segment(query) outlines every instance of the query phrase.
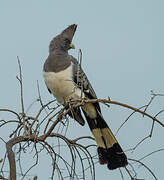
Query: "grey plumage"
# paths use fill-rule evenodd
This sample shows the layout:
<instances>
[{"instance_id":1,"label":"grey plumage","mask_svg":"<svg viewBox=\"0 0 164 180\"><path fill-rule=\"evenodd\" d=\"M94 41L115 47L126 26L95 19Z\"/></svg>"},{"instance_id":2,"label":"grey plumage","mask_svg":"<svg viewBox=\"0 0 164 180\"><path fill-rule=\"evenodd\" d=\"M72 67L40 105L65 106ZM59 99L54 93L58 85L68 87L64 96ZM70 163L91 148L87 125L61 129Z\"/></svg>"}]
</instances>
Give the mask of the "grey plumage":
<instances>
[{"instance_id":1,"label":"grey plumage","mask_svg":"<svg viewBox=\"0 0 164 180\"><path fill-rule=\"evenodd\" d=\"M55 54L51 53L50 54L46 61L44 65L44 71L47 72L54 72L56 73L61 71L65 69L70 66L71 62L71 60L68 54L65 54L61 56L60 53L60 52Z\"/></svg>"},{"instance_id":2,"label":"grey plumage","mask_svg":"<svg viewBox=\"0 0 164 180\"><path fill-rule=\"evenodd\" d=\"M75 100L83 98L92 99L97 98L96 94L89 81L87 77L79 65L77 60L72 56L68 54L68 50L72 47L71 45L72 39L76 30L77 25L73 24L67 28L60 34L53 39L50 44L49 49L49 55L44 65L43 70L44 79L49 91L57 98L58 102L63 103L66 109L68 107L68 103L65 103L71 99ZM109 169L115 169L121 167L127 166L127 158L112 132L105 121L102 115L99 103L87 103L80 107L72 110L72 111L69 115L83 126L85 122L81 114L81 109L82 109L88 124L95 138L98 148L98 152L100 164L107 164Z\"/></svg>"}]
</instances>

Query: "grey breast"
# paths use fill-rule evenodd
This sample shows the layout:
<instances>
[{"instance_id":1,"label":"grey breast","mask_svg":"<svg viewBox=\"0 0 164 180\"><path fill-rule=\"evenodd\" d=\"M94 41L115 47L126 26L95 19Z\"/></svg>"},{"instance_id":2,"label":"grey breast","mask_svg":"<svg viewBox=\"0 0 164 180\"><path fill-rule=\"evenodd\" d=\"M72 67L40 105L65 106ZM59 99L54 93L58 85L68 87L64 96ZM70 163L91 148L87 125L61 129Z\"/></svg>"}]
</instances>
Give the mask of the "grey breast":
<instances>
[{"instance_id":1,"label":"grey breast","mask_svg":"<svg viewBox=\"0 0 164 180\"><path fill-rule=\"evenodd\" d=\"M44 64L43 71L48 72L54 72L56 73L66 69L67 68L71 65L71 61L69 55L67 54L62 54L64 55L58 54L50 54Z\"/></svg>"}]
</instances>

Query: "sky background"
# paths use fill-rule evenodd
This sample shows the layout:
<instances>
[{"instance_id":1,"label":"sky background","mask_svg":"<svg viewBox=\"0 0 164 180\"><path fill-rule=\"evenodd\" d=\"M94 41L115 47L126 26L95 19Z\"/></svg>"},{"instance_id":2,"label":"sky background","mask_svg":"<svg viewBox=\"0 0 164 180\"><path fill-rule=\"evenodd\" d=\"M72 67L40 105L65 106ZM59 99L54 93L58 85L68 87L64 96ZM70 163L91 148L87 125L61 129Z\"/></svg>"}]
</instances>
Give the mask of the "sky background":
<instances>
[{"instance_id":1,"label":"sky background","mask_svg":"<svg viewBox=\"0 0 164 180\"><path fill-rule=\"evenodd\" d=\"M76 48L69 53L78 58L78 49L81 48L83 53L83 60L82 65L99 98L107 98L109 95L112 100L119 101L137 107L144 105L150 100L152 90L157 93L164 93L163 73L164 63L164 10L164 0L101 0L103 1L83 0L79 1L75 0L27 0L16 0L12 1L6 0L0 0L0 79L1 85L0 92L0 107L6 107L20 112L19 86L16 77L18 70L17 57L18 55L22 65L24 84L24 95L26 108L38 97L37 90L37 79L39 82L42 97L45 102L54 98L47 91L42 75L42 69L44 62L48 55L48 49L49 43L53 37L57 35L69 25L75 23L79 25L73 40ZM120 132L117 136L117 138L124 150L134 147L144 136L148 135L151 125L151 120L143 117L139 115L135 115L125 127ZM164 138L164 130L157 124L154 130L153 138L148 141L139 147L135 153L128 153L128 158L139 158L153 151L164 147L163 136ZM120 125L131 112L127 110L113 105L109 109L102 105L105 119L115 134ZM142 162L149 166L159 179L163 179L163 152L160 152ZM121 179L119 170L110 171L104 166L96 165L96 180L100 179ZM67 135L73 138L77 137L82 134L91 135L88 126L81 127L73 121ZM163 96L155 100L148 112L154 114L164 108ZM44 164L32 174L40 175L39 180L46 179L46 170L47 166ZM140 168L139 178L151 179L147 173ZM0 135L5 136L6 131L0 131ZM6 118L1 112L0 118ZM127 175L125 179L130 179Z\"/></svg>"}]
</instances>

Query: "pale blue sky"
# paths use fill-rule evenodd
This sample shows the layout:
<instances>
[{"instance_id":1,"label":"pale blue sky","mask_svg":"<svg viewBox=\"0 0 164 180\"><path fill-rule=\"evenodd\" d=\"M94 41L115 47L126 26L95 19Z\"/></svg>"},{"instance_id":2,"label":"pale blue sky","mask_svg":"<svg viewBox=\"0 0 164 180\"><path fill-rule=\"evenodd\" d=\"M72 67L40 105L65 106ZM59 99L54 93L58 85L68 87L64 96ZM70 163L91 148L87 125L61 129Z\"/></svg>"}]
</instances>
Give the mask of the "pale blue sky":
<instances>
[{"instance_id":1,"label":"pale blue sky","mask_svg":"<svg viewBox=\"0 0 164 180\"><path fill-rule=\"evenodd\" d=\"M20 58L23 71L25 105L28 106L37 96L36 80L39 81L41 92L44 100L52 99L45 86L42 76L42 67L44 62L48 55L48 47L51 39L69 25L74 23L79 24L73 42L77 49L69 51L73 56L77 57L79 47L83 52L83 68L97 93L98 97L103 98L111 97L111 99L126 103L138 107L142 106L149 101L151 89L158 93L164 93L163 73L164 63L164 19L164 1L160 0L101 0L103 1L83 0L79 1L75 0L27 0L16 0L12 1L6 0L0 0L0 72L1 92L0 96L1 102L0 106L10 108L19 111L20 107L18 102L19 96L19 87L16 78L18 72L17 55ZM148 131L151 126L150 119L144 119L140 116L135 116L125 128L118 134L117 138L124 149L128 149L134 146ZM164 147L163 139L164 131L160 126L156 126L153 138L134 153L128 153L129 157L134 158L139 158L148 153L158 149ZM113 106L109 109L103 107L104 116L107 122L115 133L120 124L125 120L128 114L126 110ZM163 178L163 152L152 156L151 161L143 161L152 169L159 179ZM110 171L104 166L96 164L96 180L100 179L111 179L116 180L120 179L119 170L114 171ZM81 135L79 132L91 135L87 126L85 128L81 127L76 124L72 124L70 130L76 127L77 131L73 131L72 138ZM155 113L164 106L163 100L159 98L152 107L152 111ZM43 166L34 173L41 174L47 169ZM140 178L150 179L147 174L143 173L141 169L141 174ZM40 180L46 179L45 171Z\"/></svg>"}]
</instances>

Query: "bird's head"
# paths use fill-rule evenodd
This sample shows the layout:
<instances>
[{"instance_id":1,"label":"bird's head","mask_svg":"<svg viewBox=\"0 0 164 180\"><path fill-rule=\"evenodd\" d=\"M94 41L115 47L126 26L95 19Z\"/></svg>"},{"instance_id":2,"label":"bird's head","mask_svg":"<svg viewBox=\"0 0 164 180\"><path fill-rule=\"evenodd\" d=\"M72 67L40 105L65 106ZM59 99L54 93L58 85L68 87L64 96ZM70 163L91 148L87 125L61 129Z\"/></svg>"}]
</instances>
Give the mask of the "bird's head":
<instances>
[{"instance_id":1,"label":"bird's head","mask_svg":"<svg viewBox=\"0 0 164 180\"><path fill-rule=\"evenodd\" d=\"M67 51L72 48L73 49L76 47L72 44L72 40L77 27L77 25L76 24L72 24L63 31L62 32L62 33L56 36L51 42L49 48L50 52L54 52L53 51L58 49L61 50Z\"/></svg>"}]
</instances>

